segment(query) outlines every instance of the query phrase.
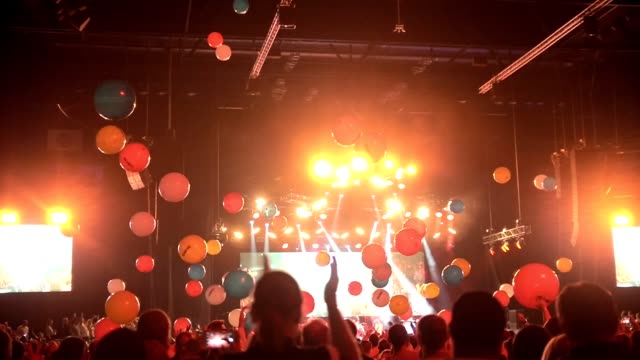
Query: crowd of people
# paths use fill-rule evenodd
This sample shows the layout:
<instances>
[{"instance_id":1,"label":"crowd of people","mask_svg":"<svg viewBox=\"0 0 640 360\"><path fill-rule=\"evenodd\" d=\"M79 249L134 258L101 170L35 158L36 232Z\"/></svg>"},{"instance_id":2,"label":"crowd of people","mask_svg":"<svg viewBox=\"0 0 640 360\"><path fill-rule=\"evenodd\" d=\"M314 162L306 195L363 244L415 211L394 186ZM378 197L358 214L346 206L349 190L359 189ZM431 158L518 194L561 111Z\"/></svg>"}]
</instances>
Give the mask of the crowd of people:
<instances>
[{"instance_id":1,"label":"crowd of people","mask_svg":"<svg viewBox=\"0 0 640 360\"><path fill-rule=\"evenodd\" d=\"M488 293L477 291L465 293L454 303L450 324L437 315L428 315L419 319L412 335L403 324L393 324L381 334L371 330L360 339L354 322L344 319L337 306L336 291L338 283L337 266L334 260L330 277L325 289L325 300L328 310L328 319L312 319L300 325L302 299L299 286L289 274L277 271L268 271L257 282L250 311L255 328L250 334L244 330L244 309L237 329L227 329L223 320L214 320L201 332L190 329L178 334L172 334L171 320L163 310L146 310L140 315L135 328L121 328L112 331L100 339L92 341L92 326L97 318L85 320L82 314L64 322L59 332L53 328L53 322L49 321L43 332L34 337L26 321L14 330L5 325L0 328L0 360L79 360L134 359L138 360L255 359L329 359L362 360L366 359L397 360L431 359L558 360L609 359L615 360L640 359L640 332L637 318L626 312L618 317L611 294L598 285L582 282L566 286L555 301L557 317L553 317L547 312L544 326L528 324L515 333L507 330L504 308Z\"/></svg>"}]
</instances>

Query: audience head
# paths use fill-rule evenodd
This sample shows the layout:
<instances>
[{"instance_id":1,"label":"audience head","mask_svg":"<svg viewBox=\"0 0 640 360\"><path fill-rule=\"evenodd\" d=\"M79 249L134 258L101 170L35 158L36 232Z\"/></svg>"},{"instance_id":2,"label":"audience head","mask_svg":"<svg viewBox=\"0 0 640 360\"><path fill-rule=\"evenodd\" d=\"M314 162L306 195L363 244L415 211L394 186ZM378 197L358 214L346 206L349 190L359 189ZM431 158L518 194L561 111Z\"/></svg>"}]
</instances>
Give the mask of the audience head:
<instances>
[{"instance_id":1,"label":"audience head","mask_svg":"<svg viewBox=\"0 0 640 360\"><path fill-rule=\"evenodd\" d=\"M296 281L289 274L279 271L271 271L264 274L257 282L254 291L254 301L252 307L251 316L253 321L256 325L256 333L258 337L263 338L267 337L271 339L286 337L287 338L293 338L296 336L299 322L301 317L301 310L302 298L300 289ZM266 343L271 343L274 341L266 341Z\"/></svg>"},{"instance_id":2,"label":"audience head","mask_svg":"<svg viewBox=\"0 0 640 360\"><path fill-rule=\"evenodd\" d=\"M357 327L355 323L351 320L350 319L346 319L345 322L350 332L353 336L355 339L357 336Z\"/></svg>"},{"instance_id":3,"label":"audience head","mask_svg":"<svg viewBox=\"0 0 640 360\"><path fill-rule=\"evenodd\" d=\"M463 294L456 302L453 307L450 331L454 344L454 351L455 357L496 357L500 355L502 346L503 334L506 324L503 307L488 293L476 291Z\"/></svg>"},{"instance_id":4,"label":"audience head","mask_svg":"<svg viewBox=\"0 0 640 360\"><path fill-rule=\"evenodd\" d=\"M551 338L548 332L543 327L532 325L530 325L525 327L517 333L513 340L511 355L510 359L517 360L536 360L540 359L547 344Z\"/></svg>"},{"instance_id":5,"label":"audience head","mask_svg":"<svg viewBox=\"0 0 640 360\"><path fill-rule=\"evenodd\" d=\"M369 340L372 346L373 347L377 347L379 342L379 337L377 333L374 333L369 336Z\"/></svg>"},{"instance_id":6,"label":"audience head","mask_svg":"<svg viewBox=\"0 0 640 360\"><path fill-rule=\"evenodd\" d=\"M25 348L23 343L19 341L14 340L12 344L12 360L23 360L23 359L25 352Z\"/></svg>"},{"instance_id":7,"label":"audience head","mask_svg":"<svg viewBox=\"0 0 640 360\"><path fill-rule=\"evenodd\" d=\"M11 338L8 333L1 329L0 330L0 360L7 360L11 359L12 355L12 342Z\"/></svg>"},{"instance_id":8,"label":"audience head","mask_svg":"<svg viewBox=\"0 0 640 360\"><path fill-rule=\"evenodd\" d=\"M329 328L326 322L319 319L311 320L305 324L302 330L302 335L303 345L306 347L314 347L327 345L329 342Z\"/></svg>"},{"instance_id":9,"label":"audience head","mask_svg":"<svg viewBox=\"0 0 640 360\"><path fill-rule=\"evenodd\" d=\"M640 330L637 330L633 332L631 336L631 347L634 353L636 354L640 354Z\"/></svg>"},{"instance_id":10,"label":"audience head","mask_svg":"<svg viewBox=\"0 0 640 360\"><path fill-rule=\"evenodd\" d=\"M53 360L80 360L84 359L87 352L86 343L81 339L77 337L68 337L60 342L60 345L53 355Z\"/></svg>"},{"instance_id":11,"label":"audience head","mask_svg":"<svg viewBox=\"0 0 640 360\"><path fill-rule=\"evenodd\" d=\"M585 343L605 341L610 341L616 333L618 326L618 319L612 297L608 292L601 287L595 284L584 282L574 284L564 287L557 300L556 307L561 326L568 338L575 343Z\"/></svg>"},{"instance_id":12,"label":"audience head","mask_svg":"<svg viewBox=\"0 0 640 360\"><path fill-rule=\"evenodd\" d=\"M136 332L126 328L121 328L110 332L101 339L97 344L93 360L111 360L115 359L124 360L138 360L146 358L144 342Z\"/></svg>"},{"instance_id":13,"label":"audience head","mask_svg":"<svg viewBox=\"0 0 640 360\"><path fill-rule=\"evenodd\" d=\"M394 352L399 350L406 345L409 341L409 337L407 332L404 326L400 324L393 324L389 329L388 334L388 338Z\"/></svg>"},{"instance_id":14,"label":"audience head","mask_svg":"<svg viewBox=\"0 0 640 360\"><path fill-rule=\"evenodd\" d=\"M378 346L379 352L381 352L383 351L391 348L391 345L388 340L384 339L381 339L379 342Z\"/></svg>"},{"instance_id":15,"label":"audience head","mask_svg":"<svg viewBox=\"0 0 640 360\"><path fill-rule=\"evenodd\" d=\"M372 345L370 341L366 340L365 340L360 343L361 350L364 355L369 354L372 349Z\"/></svg>"},{"instance_id":16,"label":"audience head","mask_svg":"<svg viewBox=\"0 0 640 360\"><path fill-rule=\"evenodd\" d=\"M418 342L422 349L423 353L427 356L434 354L443 349L444 349L449 336L448 333L447 325L444 319L436 315L428 315L423 317L419 320L417 329L418 333Z\"/></svg>"},{"instance_id":17,"label":"audience head","mask_svg":"<svg viewBox=\"0 0 640 360\"><path fill-rule=\"evenodd\" d=\"M205 331L212 332L217 332L226 331L226 326L223 320L213 320L206 326Z\"/></svg>"},{"instance_id":18,"label":"audience head","mask_svg":"<svg viewBox=\"0 0 640 360\"><path fill-rule=\"evenodd\" d=\"M171 323L167 314L163 310L153 309L144 312L140 317L138 323L137 331L140 337L144 341L154 340L165 346L169 346L171 338Z\"/></svg>"}]
</instances>

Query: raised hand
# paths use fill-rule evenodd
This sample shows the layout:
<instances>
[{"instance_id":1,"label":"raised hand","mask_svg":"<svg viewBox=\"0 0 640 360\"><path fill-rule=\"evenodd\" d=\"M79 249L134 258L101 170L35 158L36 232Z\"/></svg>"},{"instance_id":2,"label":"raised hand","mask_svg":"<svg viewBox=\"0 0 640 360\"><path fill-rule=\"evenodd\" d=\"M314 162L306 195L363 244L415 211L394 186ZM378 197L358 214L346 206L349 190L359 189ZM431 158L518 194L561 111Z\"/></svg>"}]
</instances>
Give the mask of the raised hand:
<instances>
[{"instance_id":1,"label":"raised hand","mask_svg":"<svg viewBox=\"0 0 640 360\"><path fill-rule=\"evenodd\" d=\"M331 274L329 280L326 285L324 294L325 298L325 303L329 306L337 306L336 293L339 281L337 267L337 262L335 258L336 257L332 257L331 268Z\"/></svg>"},{"instance_id":2,"label":"raised hand","mask_svg":"<svg viewBox=\"0 0 640 360\"><path fill-rule=\"evenodd\" d=\"M270 266L269 259L267 255L267 253L263 253L263 268L265 273L271 271Z\"/></svg>"}]
</instances>

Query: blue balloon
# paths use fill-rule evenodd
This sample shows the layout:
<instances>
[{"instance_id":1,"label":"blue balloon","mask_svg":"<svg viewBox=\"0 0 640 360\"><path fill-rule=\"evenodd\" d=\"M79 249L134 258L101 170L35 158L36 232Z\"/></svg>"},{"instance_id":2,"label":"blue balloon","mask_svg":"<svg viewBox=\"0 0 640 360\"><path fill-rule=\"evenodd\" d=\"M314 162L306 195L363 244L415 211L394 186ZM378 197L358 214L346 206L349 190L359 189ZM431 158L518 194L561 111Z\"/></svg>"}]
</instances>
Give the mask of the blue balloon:
<instances>
[{"instance_id":1,"label":"blue balloon","mask_svg":"<svg viewBox=\"0 0 640 360\"><path fill-rule=\"evenodd\" d=\"M371 281L374 287L379 288L383 288L387 286L389 282L389 279L382 281L377 280L374 278L372 278Z\"/></svg>"},{"instance_id":2,"label":"blue balloon","mask_svg":"<svg viewBox=\"0 0 640 360\"><path fill-rule=\"evenodd\" d=\"M443 281L446 285L453 286L457 285L461 283L464 277L464 275L461 268L455 265L447 265L442 271L442 277Z\"/></svg>"},{"instance_id":3,"label":"blue balloon","mask_svg":"<svg viewBox=\"0 0 640 360\"><path fill-rule=\"evenodd\" d=\"M235 0L233 1L233 5L234 11L238 14L239 14L243 15L247 13L249 9L249 1L247 0Z\"/></svg>"},{"instance_id":4,"label":"blue balloon","mask_svg":"<svg viewBox=\"0 0 640 360\"><path fill-rule=\"evenodd\" d=\"M551 177L546 177L544 181L543 182L543 186L544 190L548 191L552 191L556 190L557 186L557 182L555 178Z\"/></svg>"},{"instance_id":5,"label":"blue balloon","mask_svg":"<svg viewBox=\"0 0 640 360\"><path fill-rule=\"evenodd\" d=\"M133 112L136 106L136 95L134 89L125 82L120 80L110 80L102 83L95 89L94 100L95 109L102 118L109 120L120 120L129 117Z\"/></svg>"},{"instance_id":6,"label":"blue balloon","mask_svg":"<svg viewBox=\"0 0 640 360\"><path fill-rule=\"evenodd\" d=\"M203 280L206 274L206 269L204 265L200 264L192 264L188 269L188 273L189 277L193 280Z\"/></svg>"},{"instance_id":7,"label":"blue balloon","mask_svg":"<svg viewBox=\"0 0 640 360\"><path fill-rule=\"evenodd\" d=\"M266 219L271 219L276 215L278 211L277 206L273 203L269 203L267 204L266 204L262 212L263 217L268 218Z\"/></svg>"},{"instance_id":8,"label":"blue balloon","mask_svg":"<svg viewBox=\"0 0 640 360\"><path fill-rule=\"evenodd\" d=\"M454 213L457 214L459 214L463 212L465 207L464 203L460 200L456 199L449 201L449 210Z\"/></svg>"},{"instance_id":9,"label":"blue balloon","mask_svg":"<svg viewBox=\"0 0 640 360\"><path fill-rule=\"evenodd\" d=\"M240 270L236 270L229 273L224 277L223 282L223 286L226 292L228 297L236 299L242 299L248 297L253 289L254 285L254 281L253 277L246 272Z\"/></svg>"}]
</instances>

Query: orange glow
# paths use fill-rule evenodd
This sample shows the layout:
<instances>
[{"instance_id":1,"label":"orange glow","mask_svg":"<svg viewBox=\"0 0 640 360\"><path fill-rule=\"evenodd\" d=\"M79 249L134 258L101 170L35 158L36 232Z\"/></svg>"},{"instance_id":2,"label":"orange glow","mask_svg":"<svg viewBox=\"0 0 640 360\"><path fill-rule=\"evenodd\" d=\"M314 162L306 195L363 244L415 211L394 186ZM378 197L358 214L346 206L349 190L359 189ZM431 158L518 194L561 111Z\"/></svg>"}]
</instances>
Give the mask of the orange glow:
<instances>
[{"instance_id":1,"label":"orange glow","mask_svg":"<svg viewBox=\"0 0 640 360\"><path fill-rule=\"evenodd\" d=\"M352 159L352 168L357 172L362 172L367 170L369 164L368 163L367 159L357 156Z\"/></svg>"},{"instance_id":2,"label":"orange glow","mask_svg":"<svg viewBox=\"0 0 640 360\"><path fill-rule=\"evenodd\" d=\"M240 240L244 238L242 237L244 237L242 232L237 231L233 232L233 234L234 238Z\"/></svg>"},{"instance_id":3,"label":"orange glow","mask_svg":"<svg viewBox=\"0 0 640 360\"><path fill-rule=\"evenodd\" d=\"M12 224L10 225L17 224L19 221L19 216L17 212L8 210L3 210L1 211L0 212L0 222L3 224Z\"/></svg>"},{"instance_id":4,"label":"orange glow","mask_svg":"<svg viewBox=\"0 0 640 360\"><path fill-rule=\"evenodd\" d=\"M332 166L330 162L326 160L322 159L316 161L313 167L314 172L315 176L319 177L320 178L325 178L329 177L332 173Z\"/></svg>"},{"instance_id":5,"label":"orange glow","mask_svg":"<svg viewBox=\"0 0 640 360\"><path fill-rule=\"evenodd\" d=\"M49 211L48 216L48 220L50 224L55 225L64 225L70 222L71 216L67 210L61 209L57 208L59 209L53 209Z\"/></svg>"},{"instance_id":6,"label":"orange glow","mask_svg":"<svg viewBox=\"0 0 640 360\"><path fill-rule=\"evenodd\" d=\"M406 170L409 175L415 175L417 172L417 170L415 166L413 165L409 165L411 166L408 166Z\"/></svg>"},{"instance_id":7,"label":"orange glow","mask_svg":"<svg viewBox=\"0 0 640 360\"><path fill-rule=\"evenodd\" d=\"M631 214L629 212L625 211L624 212L620 212L613 215L613 220L612 218L613 225L618 227L631 226L633 222L633 218Z\"/></svg>"},{"instance_id":8,"label":"orange glow","mask_svg":"<svg viewBox=\"0 0 640 360\"><path fill-rule=\"evenodd\" d=\"M393 169L394 165L394 162L390 159L386 159L384 163L384 167L389 170Z\"/></svg>"}]
</instances>

